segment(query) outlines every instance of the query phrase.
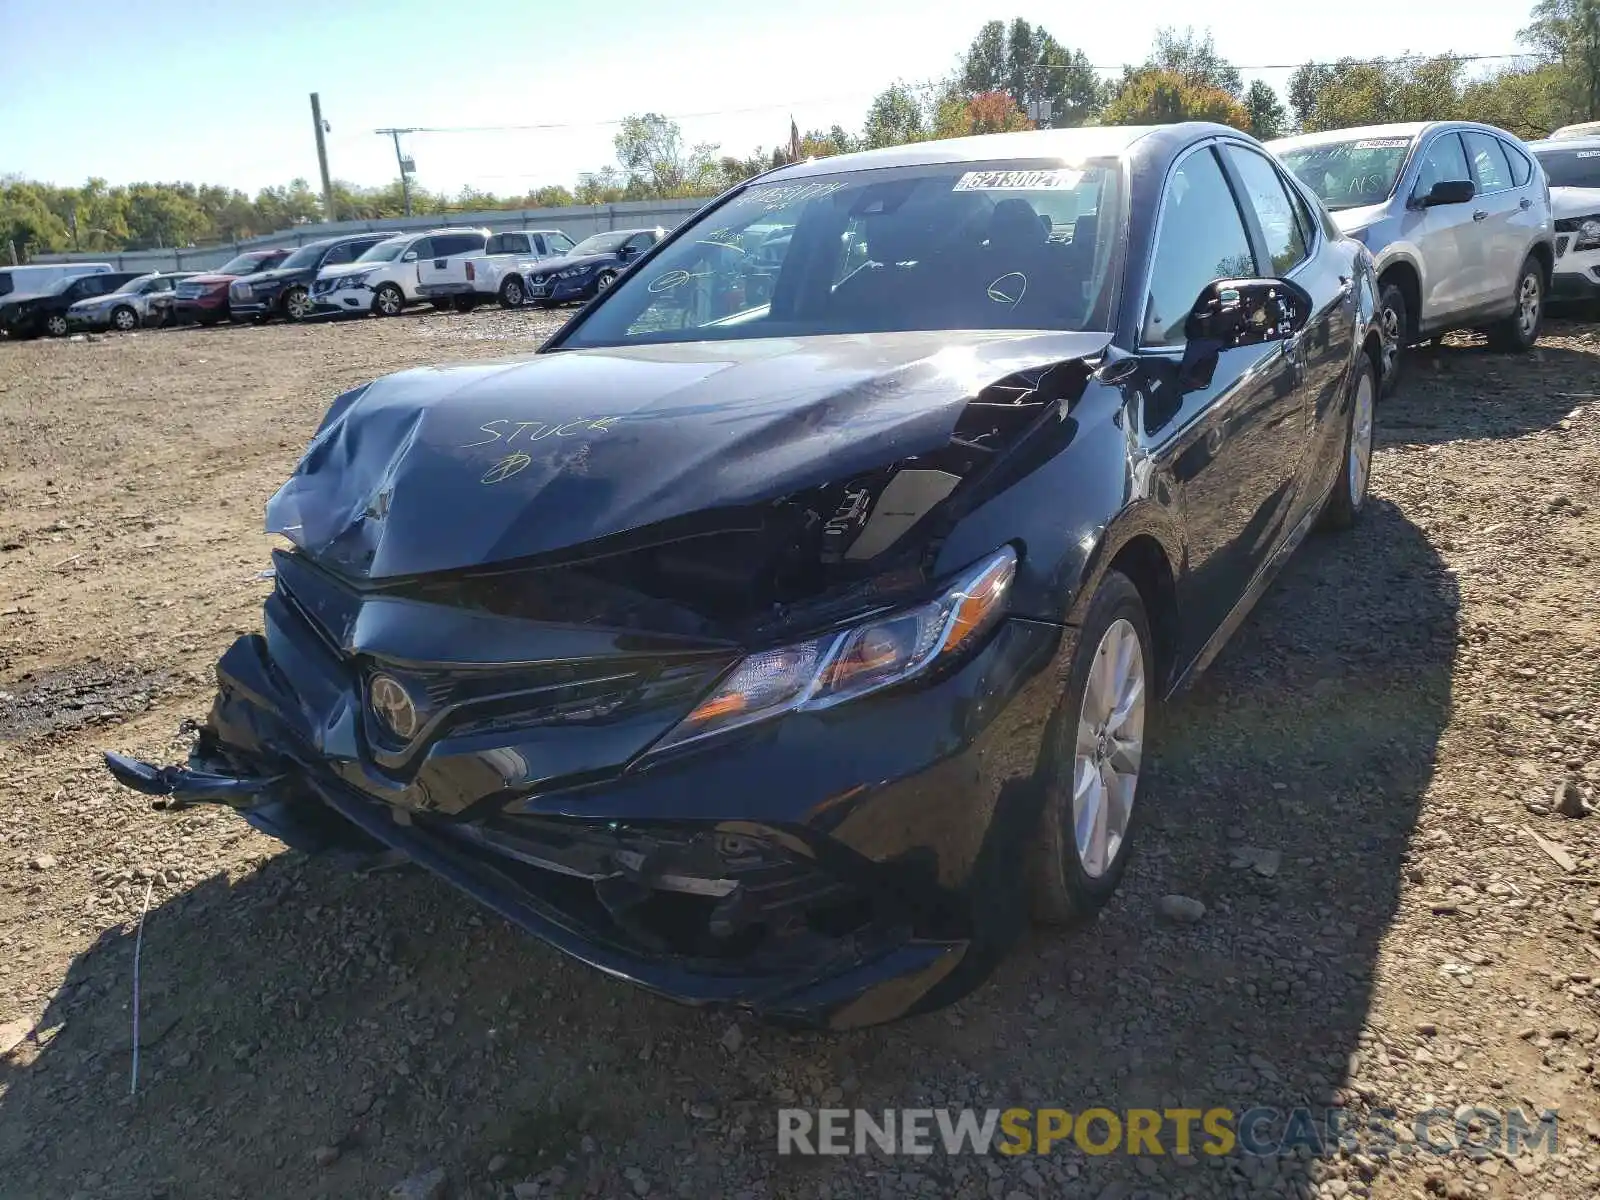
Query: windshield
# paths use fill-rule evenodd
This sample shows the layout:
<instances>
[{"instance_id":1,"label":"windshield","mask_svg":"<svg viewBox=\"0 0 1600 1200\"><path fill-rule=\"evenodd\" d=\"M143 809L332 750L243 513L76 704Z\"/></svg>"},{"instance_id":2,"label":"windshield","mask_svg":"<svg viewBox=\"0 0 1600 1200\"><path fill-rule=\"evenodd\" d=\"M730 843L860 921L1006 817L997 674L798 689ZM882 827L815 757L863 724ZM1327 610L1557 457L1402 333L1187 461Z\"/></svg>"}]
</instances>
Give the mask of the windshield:
<instances>
[{"instance_id":1,"label":"windshield","mask_svg":"<svg viewBox=\"0 0 1600 1200\"><path fill-rule=\"evenodd\" d=\"M145 285L155 278L154 274L135 278L118 287L113 294L128 294L141 292Z\"/></svg>"},{"instance_id":2,"label":"windshield","mask_svg":"<svg viewBox=\"0 0 1600 1200\"><path fill-rule=\"evenodd\" d=\"M581 241L568 252L573 256L614 252L626 241L630 234L625 232L611 232L593 235Z\"/></svg>"},{"instance_id":3,"label":"windshield","mask_svg":"<svg viewBox=\"0 0 1600 1200\"><path fill-rule=\"evenodd\" d=\"M49 295L61 295L83 276L67 276L52 283L42 294Z\"/></svg>"},{"instance_id":4,"label":"windshield","mask_svg":"<svg viewBox=\"0 0 1600 1200\"><path fill-rule=\"evenodd\" d=\"M410 242L403 240L379 242L359 256L355 262L382 262L395 260Z\"/></svg>"},{"instance_id":5,"label":"windshield","mask_svg":"<svg viewBox=\"0 0 1600 1200\"><path fill-rule=\"evenodd\" d=\"M263 269L263 259L259 256L246 254L237 256L218 268L216 273L221 274L238 276L251 274Z\"/></svg>"},{"instance_id":6,"label":"windshield","mask_svg":"<svg viewBox=\"0 0 1600 1200\"><path fill-rule=\"evenodd\" d=\"M327 247L313 243L302 247L291 254L277 266L282 269L293 269L309 267L314 265L318 262Z\"/></svg>"},{"instance_id":7,"label":"windshield","mask_svg":"<svg viewBox=\"0 0 1600 1200\"><path fill-rule=\"evenodd\" d=\"M1326 143L1287 150L1277 154L1280 161L1318 196L1331 211L1382 203L1392 192L1414 139L1408 135Z\"/></svg>"},{"instance_id":8,"label":"windshield","mask_svg":"<svg viewBox=\"0 0 1600 1200\"><path fill-rule=\"evenodd\" d=\"M1600 149L1548 149L1534 148L1533 152L1546 173L1550 187L1564 187L1600 188Z\"/></svg>"},{"instance_id":9,"label":"windshield","mask_svg":"<svg viewBox=\"0 0 1600 1200\"><path fill-rule=\"evenodd\" d=\"M1117 234L1121 226L1120 164L1112 158L1064 168L1056 163L1009 162L944 164L847 172L755 185L693 221L644 270L629 273L564 341L565 346L649 344L654 342L950 329L1108 330L1121 266Z\"/></svg>"}]
</instances>

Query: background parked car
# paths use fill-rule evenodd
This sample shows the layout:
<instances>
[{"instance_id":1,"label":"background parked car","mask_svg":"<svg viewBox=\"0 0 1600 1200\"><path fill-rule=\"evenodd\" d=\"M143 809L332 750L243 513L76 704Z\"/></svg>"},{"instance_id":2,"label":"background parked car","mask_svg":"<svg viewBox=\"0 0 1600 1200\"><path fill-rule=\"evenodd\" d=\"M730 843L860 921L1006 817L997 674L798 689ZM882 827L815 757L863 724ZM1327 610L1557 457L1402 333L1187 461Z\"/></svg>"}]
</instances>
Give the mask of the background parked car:
<instances>
[{"instance_id":1,"label":"background parked car","mask_svg":"<svg viewBox=\"0 0 1600 1200\"><path fill-rule=\"evenodd\" d=\"M418 273L423 293L431 297L469 296L473 302L496 297L504 307L519 307L526 298L524 275L540 260L565 255L574 247L574 241L564 233L554 230L526 230L491 234L481 254L418 262Z\"/></svg>"},{"instance_id":2,"label":"background parked car","mask_svg":"<svg viewBox=\"0 0 1600 1200\"><path fill-rule=\"evenodd\" d=\"M294 251L274 267L236 280L228 286L229 304L233 317L249 317L264 320L277 315L296 322L311 316L314 310L310 290L321 271L327 267L351 263L372 246L393 236L386 232L371 232L309 242Z\"/></svg>"},{"instance_id":3,"label":"background parked car","mask_svg":"<svg viewBox=\"0 0 1600 1200\"><path fill-rule=\"evenodd\" d=\"M112 329L125 332L145 326L169 325L174 319L175 285L188 277L189 273L152 273L136 277L109 294L79 300L69 306L66 315L69 329Z\"/></svg>"},{"instance_id":4,"label":"background parked car","mask_svg":"<svg viewBox=\"0 0 1600 1200\"><path fill-rule=\"evenodd\" d=\"M37 264L0 268L0 297L11 295L41 295L61 279L83 275L112 272L113 268L110 263L65 263L61 264Z\"/></svg>"},{"instance_id":5,"label":"background parked car","mask_svg":"<svg viewBox=\"0 0 1600 1200\"><path fill-rule=\"evenodd\" d=\"M432 231L415 240L401 257L401 262L408 271L412 272L418 296L431 302L436 309L449 309L453 298L433 293L425 284L423 269L431 264L442 266L454 260L480 254L490 234L486 227L473 230L454 230L448 229ZM476 301L468 298L456 306L464 311Z\"/></svg>"},{"instance_id":6,"label":"background parked car","mask_svg":"<svg viewBox=\"0 0 1600 1200\"><path fill-rule=\"evenodd\" d=\"M418 286L424 259L443 251L443 262L481 251L488 234L487 230L438 230L394 236L371 247L350 264L324 266L312 288L313 301L318 312L368 312L381 316L398 316L405 305L423 299L427 293Z\"/></svg>"},{"instance_id":7,"label":"background parked car","mask_svg":"<svg viewBox=\"0 0 1600 1200\"><path fill-rule=\"evenodd\" d=\"M1563 126L1553 131L1546 140L1564 140L1578 138L1586 138L1600 135L1600 121L1589 121Z\"/></svg>"},{"instance_id":8,"label":"background parked car","mask_svg":"<svg viewBox=\"0 0 1600 1200\"><path fill-rule=\"evenodd\" d=\"M248 251L233 258L216 271L193 274L177 287L175 295L175 311L178 321L196 321L205 326L230 318L229 287L235 279L265 271L280 264L291 252L291 248L281 247L266 250Z\"/></svg>"},{"instance_id":9,"label":"background parked car","mask_svg":"<svg viewBox=\"0 0 1600 1200\"><path fill-rule=\"evenodd\" d=\"M1323 201L1341 230L1367 245L1376 260L1389 356L1384 373L1386 389L1393 390L1403 347L1457 327L1485 328L1496 348L1523 352L1536 342L1542 322L1544 299L1555 259L1550 192L1534 160L1518 140L1501 130L1470 122L1394 124L1324 132L1271 142L1268 147Z\"/></svg>"},{"instance_id":10,"label":"background parked car","mask_svg":"<svg viewBox=\"0 0 1600 1200\"><path fill-rule=\"evenodd\" d=\"M526 274L528 298L544 306L586 300L608 289L625 267L664 237L664 230L657 228L646 230L616 230L593 235L577 244L563 256L543 262Z\"/></svg>"},{"instance_id":11,"label":"background parked car","mask_svg":"<svg viewBox=\"0 0 1600 1200\"><path fill-rule=\"evenodd\" d=\"M1580 138L1551 139L1526 145L1544 170L1550 189L1555 231L1555 270L1551 283L1551 299L1588 300L1600 299L1600 135Z\"/></svg>"},{"instance_id":12,"label":"background parked car","mask_svg":"<svg viewBox=\"0 0 1600 1200\"><path fill-rule=\"evenodd\" d=\"M67 311L77 301L113 292L126 283L142 276L141 272L104 272L93 274L59 279L42 295L13 295L0 302L0 332L19 338L36 337L43 333L53 336L63 336L68 332Z\"/></svg>"}]
</instances>

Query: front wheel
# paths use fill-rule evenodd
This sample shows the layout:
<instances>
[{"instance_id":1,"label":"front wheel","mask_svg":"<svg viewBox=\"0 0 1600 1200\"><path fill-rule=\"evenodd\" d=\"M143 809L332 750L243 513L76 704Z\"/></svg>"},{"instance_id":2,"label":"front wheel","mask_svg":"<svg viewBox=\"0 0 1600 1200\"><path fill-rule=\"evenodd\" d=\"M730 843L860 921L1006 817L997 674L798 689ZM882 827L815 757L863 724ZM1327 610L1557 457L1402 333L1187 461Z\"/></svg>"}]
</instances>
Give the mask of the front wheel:
<instances>
[{"instance_id":1,"label":"front wheel","mask_svg":"<svg viewBox=\"0 0 1600 1200\"><path fill-rule=\"evenodd\" d=\"M111 315L111 324L117 330L123 332L131 331L138 325L138 316L132 308L124 305L116 308Z\"/></svg>"},{"instance_id":2,"label":"front wheel","mask_svg":"<svg viewBox=\"0 0 1600 1200\"><path fill-rule=\"evenodd\" d=\"M295 287L290 289L283 299L283 310L285 315L290 321L297 322L306 320L312 313L312 307L308 292L303 287Z\"/></svg>"},{"instance_id":3,"label":"front wheel","mask_svg":"<svg viewBox=\"0 0 1600 1200\"><path fill-rule=\"evenodd\" d=\"M616 272L608 269L600 272L596 278L595 286L597 294L603 293L609 289L615 281L617 277Z\"/></svg>"},{"instance_id":4,"label":"front wheel","mask_svg":"<svg viewBox=\"0 0 1600 1200\"><path fill-rule=\"evenodd\" d=\"M503 283L499 292L499 303L506 308L516 308L522 306L525 299L525 293L520 277L511 274Z\"/></svg>"},{"instance_id":5,"label":"front wheel","mask_svg":"<svg viewBox=\"0 0 1600 1200\"><path fill-rule=\"evenodd\" d=\"M1065 695L1049 728L1040 770L1045 804L1031 854L1030 888L1035 918L1050 924L1074 923L1094 917L1114 893L1127 864L1139 822L1138 791L1154 701L1155 663L1147 616L1140 593L1129 578L1115 570L1108 572L1093 596L1072 650Z\"/></svg>"},{"instance_id":6,"label":"front wheel","mask_svg":"<svg viewBox=\"0 0 1600 1200\"><path fill-rule=\"evenodd\" d=\"M1512 314L1487 332L1492 349L1516 353L1528 352L1534 346L1541 332L1544 304L1544 271L1537 259L1531 257L1525 261L1519 274Z\"/></svg>"},{"instance_id":7,"label":"front wheel","mask_svg":"<svg viewBox=\"0 0 1600 1200\"><path fill-rule=\"evenodd\" d=\"M1370 358L1364 352L1360 358L1352 390L1350 413L1338 481L1329 496L1319 520L1320 527L1329 530L1347 530L1356 523L1364 510L1369 486L1374 438L1374 403L1377 392L1374 367Z\"/></svg>"},{"instance_id":8,"label":"front wheel","mask_svg":"<svg viewBox=\"0 0 1600 1200\"><path fill-rule=\"evenodd\" d=\"M47 317L45 325L47 333L54 337L61 337L66 335L68 331L68 323L65 316L60 314L52 314Z\"/></svg>"},{"instance_id":9,"label":"front wheel","mask_svg":"<svg viewBox=\"0 0 1600 1200\"><path fill-rule=\"evenodd\" d=\"M372 305L372 312L379 317L392 317L400 315L404 307L404 295L394 283L387 283L380 286L375 293Z\"/></svg>"}]
</instances>

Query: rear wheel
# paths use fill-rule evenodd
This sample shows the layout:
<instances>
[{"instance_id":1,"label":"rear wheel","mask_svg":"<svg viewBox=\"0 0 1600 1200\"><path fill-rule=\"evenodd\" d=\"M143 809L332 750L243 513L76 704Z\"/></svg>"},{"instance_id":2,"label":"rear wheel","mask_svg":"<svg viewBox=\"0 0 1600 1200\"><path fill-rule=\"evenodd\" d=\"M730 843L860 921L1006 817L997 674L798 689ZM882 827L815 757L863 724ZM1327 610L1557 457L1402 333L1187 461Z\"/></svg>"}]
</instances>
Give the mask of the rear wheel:
<instances>
[{"instance_id":1,"label":"rear wheel","mask_svg":"<svg viewBox=\"0 0 1600 1200\"><path fill-rule=\"evenodd\" d=\"M1541 329L1544 309L1544 291L1545 279L1543 267L1537 259L1529 256L1519 273L1513 311L1510 316L1487 331L1491 347L1497 350L1519 353L1529 351L1536 343Z\"/></svg>"},{"instance_id":2,"label":"rear wheel","mask_svg":"<svg viewBox=\"0 0 1600 1200\"><path fill-rule=\"evenodd\" d=\"M438 311L448 311L451 306L450 300L441 298L429 300L431 307Z\"/></svg>"},{"instance_id":3,"label":"rear wheel","mask_svg":"<svg viewBox=\"0 0 1600 1200\"><path fill-rule=\"evenodd\" d=\"M451 307L458 313L466 313L472 311L476 306L477 300L474 295L462 294L452 297Z\"/></svg>"},{"instance_id":4,"label":"rear wheel","mask_svg":"<svg viewBox=\"0 0 1600 1200\"><path fill-rule=\"evenodd\" d=\"M1111 897L1126 867L1139 822L1138 792L1154 697L1155 663L1146 612L1137 587L1124 575L1112 569L1099 584L1075 641L1064 696L1048 732L1040 773L1045 803L1032 853L1030 887L1035 918L1048 923L1072 923L1093 917Z\"/></svg>"},{"instance_id":5,"label":"rear wheel","mask_svg":"<svg viewBox=\"0 0 1600 1200\"><path fill-rule=\"evenodd\" d=\"M283 301L283 310L285 315L290 321L299 322L308 318L312 313L312 307L309 295L305 288L296 286L290 289L285 295Z\"/></svg>"},{"instance_id":6,"label":"rear wheel","mask_svg":"<svg viewBox=\"0 0 1600 1200\"><path fill-rule=\"evenodd\" d=\"M124 305L116 307L111 315L111 325L118 331L127 332L133 330L138 324L138 318L136 312L129 306Z\"/></svg>"},{"instance_id":7,"label":"rear wheel","mask_svg":"<svg viewBox=\"0 0 1600 1200\"><path fill-rule=\"evenodd\" d=\"M1404 293L1398 285L1391 282L1383 286L1379 302L1379 315L1383 338L1382 363L1382 394L1385 399L1394 394L1397 388L1410 338L1410 316Z\"/></svg>"},{"instance_id":8,"label":"rear wheel","mask_svg":"<svg viewBox=\"0 0 1600 1200\"><path fill-rule=\"evenodd\" d=\"M404 307L404 295L394 283L385 283L376 290L372 306L372 312L379 317L392 317L400 315Z\"/></svg>"},{"instance_id":9,"label":"rear wheel","mask_svg":"<svg viewBox=\"0 0 1600 1200\"><path fill-rule=\"evenodd\" d=\"M1374 435L1374 404L1377 392L1374 366L1369 356L1362 354L1353 385L1343 457L1338 480L1327 501L1319 520L1321 528L1341 531L1354 525L1364 510L1369 485Z\"/></svg>"},{"instance_id":10,"label":"rear wheel","mask_svg":"<svg viewBox=\"0 0 1600 1200\"><path fill-rule=\"evenodd\" d=\"M525 292L520 278L514 274L507 277L499 290L499 301L502 306L508 308L520 307L525 299Z\"/></svg>"}]
</instances>

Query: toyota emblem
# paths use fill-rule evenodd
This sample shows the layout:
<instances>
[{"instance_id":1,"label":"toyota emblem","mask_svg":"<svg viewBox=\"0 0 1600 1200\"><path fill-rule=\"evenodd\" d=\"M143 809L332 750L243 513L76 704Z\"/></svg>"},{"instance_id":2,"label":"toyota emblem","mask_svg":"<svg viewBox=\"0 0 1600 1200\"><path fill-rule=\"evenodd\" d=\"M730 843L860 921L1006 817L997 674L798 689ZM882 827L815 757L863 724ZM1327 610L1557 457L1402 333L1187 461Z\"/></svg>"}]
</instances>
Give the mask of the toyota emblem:
<instances>
[{"instance_id":1,"label":"toyota emblem","mask_svg":"<svg viewBox=\"0 0 1600 1200\"><path fill-rule=\"evenodd\" d=\"M407 689L393 677L381 674L373 677L369 687L369 702L374 713L390 732L402 740L409 740L417 731L419 720L417 709Z\"/></svg>"}]
</instances>

